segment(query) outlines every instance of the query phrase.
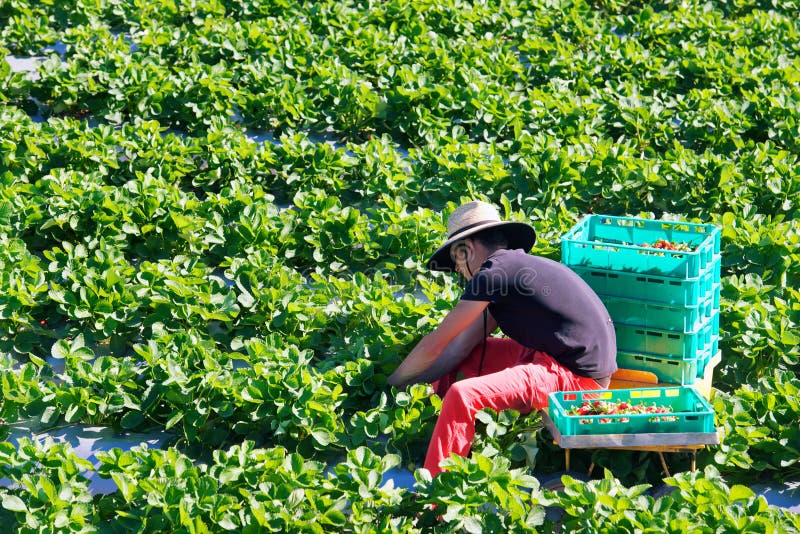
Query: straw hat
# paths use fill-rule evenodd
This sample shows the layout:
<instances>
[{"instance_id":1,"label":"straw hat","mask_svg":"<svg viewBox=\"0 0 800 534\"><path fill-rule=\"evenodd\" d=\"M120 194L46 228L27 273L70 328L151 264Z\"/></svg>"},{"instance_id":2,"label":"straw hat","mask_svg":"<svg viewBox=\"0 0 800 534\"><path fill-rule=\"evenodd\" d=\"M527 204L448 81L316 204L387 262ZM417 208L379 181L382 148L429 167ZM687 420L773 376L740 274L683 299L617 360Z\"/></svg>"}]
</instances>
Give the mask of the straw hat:
<instances>
[{"instance_id":1,"label":"straw hat","mask_svg":"<svg viewBox=\"0 0 800 534\"><path fill-rule=\"evenodd\" d=\"M450 246L456 241L463 239L488 228L501 227L508 240L508 249L523 248L527 253L532 247L536 239L536 234L534 229L526 223L501 220L498 212L493 205L480 201L472 201L457 208L449 217L447 221L448 238L432 255L427 264L430 269L441 271L455 271L455 265L450 255Z\"/></svg>"}]
</instances>

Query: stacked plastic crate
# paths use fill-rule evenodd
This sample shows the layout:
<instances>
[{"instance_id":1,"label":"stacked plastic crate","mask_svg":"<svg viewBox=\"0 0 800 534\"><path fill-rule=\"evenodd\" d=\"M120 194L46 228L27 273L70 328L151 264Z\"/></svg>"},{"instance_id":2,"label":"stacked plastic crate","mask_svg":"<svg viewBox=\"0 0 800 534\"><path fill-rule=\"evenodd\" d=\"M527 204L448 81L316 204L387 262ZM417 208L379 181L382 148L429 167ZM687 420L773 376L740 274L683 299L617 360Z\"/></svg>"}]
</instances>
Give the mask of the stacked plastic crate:
<instances>
[{"instance_id":1,"label":"stacked plastic crate","mask_svg":"<svg viewBox=\"0 0 800 534\"><path fill-rule=\"evenodd\" d=\"M692 385L698 377L703 377L708 364L718 351L719 337L720 270L720 230L714 225L598 215L591 215L584 218L562 237L562 260L594 289L606 306L615 325L619 367L654 372L661 382Z\"/></svg>"}]
</instances>

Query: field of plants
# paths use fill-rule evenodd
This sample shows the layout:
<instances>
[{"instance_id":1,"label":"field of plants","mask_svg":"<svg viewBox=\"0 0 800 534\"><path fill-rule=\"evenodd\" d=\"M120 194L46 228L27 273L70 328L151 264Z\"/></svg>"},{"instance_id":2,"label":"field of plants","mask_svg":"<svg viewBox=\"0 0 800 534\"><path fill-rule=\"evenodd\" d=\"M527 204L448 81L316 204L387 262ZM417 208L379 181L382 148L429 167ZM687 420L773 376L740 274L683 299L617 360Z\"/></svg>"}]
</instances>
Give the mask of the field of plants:
<instances>
[{"instance_id":1,"label":"field of plants","mask_svg":"<svg viewBox=\"0 0 800 534\"><path fill-rule=\"evenodd\" d=\"M548 532L797 532L800 516L772 505L743 483L800 481L800 2L795 0L66 0L0 0L0 441L0 529L23 532ZM560 259L560 237L588 212L713 223L722 229L721 364L715 369L712 399L721 445L701 451L694 474L684 454L667 456L674 476L666 480L653 453L598 450L572 453L573 470L599 465L590 483L566 479L564 492L545 491L539 481L565 469L564 455L535 414L481 412L472 456L452 459L447 471L433 480L419 469L441 401L426 384L395 390L385 380L418 340L438 323L461 293L457 277L427 271L423 263L443 238L447 214L467 198L494 202L509 219L530 221L540 236L532 253ZM161 431L164 445L102 450L91 463L66 442L36 437L79 424L142 435ZM389 473L416 470L416 488L395 486ZM90 491L89 477L112 481L118 490L104 494ZM666 482L677 490L660 498L647 490Z\"/></svg>"}]
</instances>

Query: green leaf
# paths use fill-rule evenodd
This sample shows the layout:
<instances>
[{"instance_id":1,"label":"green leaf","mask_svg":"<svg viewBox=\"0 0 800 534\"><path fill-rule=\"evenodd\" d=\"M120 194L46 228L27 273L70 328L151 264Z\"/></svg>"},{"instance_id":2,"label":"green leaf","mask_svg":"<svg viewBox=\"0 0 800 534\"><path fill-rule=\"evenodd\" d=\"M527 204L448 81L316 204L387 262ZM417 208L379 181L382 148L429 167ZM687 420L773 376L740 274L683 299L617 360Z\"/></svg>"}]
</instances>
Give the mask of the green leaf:
<instances>
[{"instance_id":1,"label":"green leaf","mask_svg":"<svg viewBox=\"0 0 800 534\"><path fill-rule=\"evenodd\" d=\"M754 497L755 493L751 489L741 485L735 485L730 488L729 495L729 501L731 502L746 501Z\"/></svg>"},{"instance_id":2,"label":"green leaf","mask_svg":"<svg viewBox=\"0 0 800 534\"><path fill-rule=\"evenodd\" d=\"M67 409L65 413L65 420L68 422L73 422L77 421L82 417L85 412L84 406L80 404L71 404Z\"/></svg>"},{"instance_id":3,"label":"green leaf","mask_svg":"<svg viewBox=\"0 0 800 534\"><path fill-rule=\"evenodd\" d=\"M65 510L60 510L57 514L54 522L54 526L58 528L64 528L69 524L70 520L68 515Z\"/></svg>"},{"instance_id":4,"label":"green leaf","mask_svg":"<svg viewBox=\"0 0 800 534\"><path fill-rule=\"evenodd\" d=\"M475 534L481 534L483 531L482 523L476 518L472 517L467 517L462 521L462 525L465 530L470 533Z\"/></svg>"},{"instance_id":5,"label":"green leaf","mask_svg":"<svg viewBox=\"0 0 800 534\"><path fill-rule=\"evenodd\" d=\"M129 411L122 417L120 422L123 428L128 429L132 429L138 427L144 420L144 414L139 411Z\"/></svg>"},{"instance_id":6,"label":"green leaf","mask_svg":"<svg viewBox=\"0 0 800 534\"><path fill-rule=\"evenodd\" d=\"M800 344L800 336L789 330L785 330L781 335L781 340L780 338L781 343L789 346L796 345Z\"/></svg>"},{"instance_id":7,"label":"green leaf","mask_svg":"<svg viewBox=\"0 0 800 534\"><path fill-rule=\"evenodd\" d=\"M24 140L29 154L41 158L46 158L46 154L37 146L35 140L26 136Z\"/></svg>"},{"instance_id":8,"label":"green leaf","mask_svg":"<svg viewBox=\"0 0 800 534\"><path fill-rule=\"evenodd\" d=\"M190 218L175 212L170 212L170 216L178 230L181 230L192 227L193 223L192 219Z\"/></svg>"},{"instance_id":9,"label":"green leaf","mask_svg":"<svg viewBox=\"0 0 800 534\"><path fill-rule=\"evenodd\" d=\"M39 488L41 493L39 495L39 500L46 502L55 502L58 497L56 494L56 488L50 480L51 479L43 478L39 481ZM45 494L45 498L42 498L41 492Z\"/></svg>"},{"instance_id":10,"label":"green leaf","mask_svg":"<svg viewBox=\"0 0 800 534\"><path fill-rule=\"evenodd\" d=\"M233 515L229 513L224 516L218 523L223 529L232 531L236 530L240 527L235 523Z\"/></svg>"},{"instance_id":11,"label":"green leaf","mask_svg":"<svg viewBox=\"0 0 800 534\"><path fill-rule=\"evenodd\" d=\"M171 428L181 420L184 416L185 412L181 411L174 413L166 423L165 426L165 430L169 430Z\"/></svg>"},{"instance_id":12,"label":"green leaf","mask_svg":"<svg viewBox=\"0 0 800 534\"><path fill-rule=\"evenodd\" d=\"M253 306L256 302L255 298L248 292L242 289L239 295L237 301L241 304L243 308L249 308Z\"/></svg>"},{"instance_id":13,"label":"green leaf","mask_svg":"<svg viewBox=\"0 0 800 534\"><path fill-rule=\"evenodd\" d=\"M70 348L66 340L62 339L53 344L51 350L51 354L53 358L60 359L64 359L70 352Z\"/></svg>"},{"instance_id":14,"label":"green leaf","mask_svg":"<svg viewBox=\"0 0 800 534\"><path fill-rule=\"evenodd\" d=\"M461 515L463 511L463 505L459 504L452 504L447 506L446 512L443 517L446 522L451 522L457 520Z\"/></svg>"},{"instance_id":15,"label":"green leaf","mask_svg":"<svg viewBox=\"0 0 800 534\"><path fill-rule=\"evenodd\" d=\"M2 502L4 508L13 512L27 512L27 508L24 502L19 497L10 494L6 494L3 498L3 504Z\"/></svg>"},{"instance_id":16,"label":"green leaf","mask_svg":"<svg viewBox=\"0 0 800 534\"><path fill-rule=\"evenodd\" d=\"M122 226L122 231L127 234L132 235L139 235L140 233L139 227L136 225L131 223L125 222Z\"/></svg>"},{"instance_id":17,"label":"green leaf","mask_svg":"<svg viewBox=\"0 0 800 534\"><path fill-rule=\"evenodd\" d=\"M52 425L57 421L60 416L60 411L54 406L48 406L41 415L40 420L44 425Z\"/></svg>"},{"instance_id":18,"label":"green leaf","mask_svg":"<svg viewBox=\"0 0 800 534\"><path fill-rule=\"evenodd\" d=\"M327 511L324 515L327 520L328 524L338 526L342 526L346 524L347 519L345 515L338 509L332 508Z\"/></svg>"},{"instance_id":19,"label":"green leaf","mask_svg":"<svg viewBox=\"0 0 800 534\"><path fill-rule=\"evenodd\" d=\"M322 446L326 446L330 444L332 440L332 437L329 431L325 430L320 430L316 429L311 432L312 437L318 444Z\"/></svg>"},{"instance_id":20,"label":"green leaf","mask_svg":"<svg viewBox=\"0 0 800 534\"><path fill-rule=\"evenodd\" d=\"M95 358L95 355L91 348L85 347L77 347L76 349L74 346L71 352L71 355L79 358L85 361L89 361Z\"/></svg>"},{"instance_id":21,"label":"green leaf","mask_svg":"<svg viewBox=\"0 0 800 534\"><path fill-rule=\"evenodd\" d=\"M124 499L129 502L133 499L134 491L137 486L136 480L129 474L115 471L111 473L111 477L121 492Z\"/></svg>"},{"instance_id":22,"label":"green leaf","mask_svg":"<svg viewBox=\"0 0 800 534\"><path fill-rule=\"evenodd\" d=\"M235 482L243 473L243 469L239 467L226 468L219 476L219 481L224 484Z\"/></svg>"}]
</instances>

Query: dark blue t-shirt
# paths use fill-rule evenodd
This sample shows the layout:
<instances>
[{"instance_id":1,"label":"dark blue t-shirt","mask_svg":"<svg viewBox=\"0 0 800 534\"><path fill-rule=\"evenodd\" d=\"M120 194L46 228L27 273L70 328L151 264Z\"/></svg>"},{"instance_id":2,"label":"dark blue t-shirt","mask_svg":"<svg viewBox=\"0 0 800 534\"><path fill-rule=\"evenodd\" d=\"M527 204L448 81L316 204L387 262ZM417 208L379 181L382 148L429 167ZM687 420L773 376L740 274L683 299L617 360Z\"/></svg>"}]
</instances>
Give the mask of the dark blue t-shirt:
<instances>
[{"instance_id":1,"label":"dark blue t-shirt","mask_svg":"<svg viewBox=\"0 0 800 534\"><path fill-rule=\"evenodd\" d=\"M520 249L514 250L500 249L491 254L467 285L461 299L490 302L489 309L503 333L525 346L548 354L577 375L593 378L604 378L616 371L616 339L612 321L606 308L595 292L575 273L565 265L546 258L531 255Z\"/></svg>"}]
</instances>

